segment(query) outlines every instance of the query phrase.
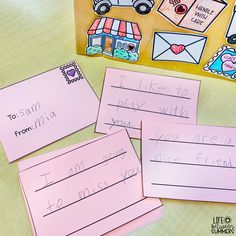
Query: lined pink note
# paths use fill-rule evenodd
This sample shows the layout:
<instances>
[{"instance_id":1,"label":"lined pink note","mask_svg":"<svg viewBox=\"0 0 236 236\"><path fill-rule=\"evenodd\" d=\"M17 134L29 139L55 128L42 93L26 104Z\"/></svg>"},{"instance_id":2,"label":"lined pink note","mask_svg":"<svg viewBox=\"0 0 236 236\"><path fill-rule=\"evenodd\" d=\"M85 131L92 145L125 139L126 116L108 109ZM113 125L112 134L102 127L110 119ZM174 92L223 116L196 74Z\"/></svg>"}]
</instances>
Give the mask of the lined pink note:
<instances>
[{"instance_id":1,"label":"lined pink note","mask_svg":"<svg viewBox=\"0 0 236 236\"><path fill-rule=\"evenodd\" d=\"M67 64L35 76L31 78L9 86L0 90L0 139L7 156L10 162L15 160L53 142L90 125L95 123L99 104L99 101L94 92L87 81L84 77L77 63L74 61Z\"/></svg>"},{"instance_id":2,"label":"lined pink note","mask_svg":"<svg viewBox=\"0 0 236 236\"><path fill-rule=\"evenodd\" d=\"M141 128L141 120L146 119L153 121L158 121L162 120L166 122L187 123L196 123L198 97L200 81L194 80L183 79L172 77L148 74L117 69L107 68L105 76L101 101L96 127L96 132L107 133L113 132L123 128L127 128L130 136L134 138L140 138Z\"/></svg>"},{"instance_id":3,"label":"lined pink note","mask_svg":"<svg viewBox=\"0 0 236 236\"><path fill-rule=\"evenodd\" d=\"M35 230L35 234L38 235L101 235L109 233L113 235L120 235L116 232L125 232L130 229L139 227L144 223L138 219L144 218L144 222L149 222L160 217L160 209L162 205L160 200L143 197L142 190L141 173L141 168L140 163L130 141L126 131L123 130L119 132L85 144L82 146L71 150L53 157L43 158L43 162L32 162L33 166L31 168L28 163L21 165L20 179Z\"/></svg>"},{"instance_id":4,"label":"lined pink note","mask_svg":"<svg viewBox=\"0 0 236 236\"><path fill-rule=\"evenodd\" d=\"M179 124L150 123L145 121L142 124L142 157L143 177L144 195L151 197L205 201L236 203L236 184L232 180L236 179L236 128Z\"/></svg>"}]
</instances>

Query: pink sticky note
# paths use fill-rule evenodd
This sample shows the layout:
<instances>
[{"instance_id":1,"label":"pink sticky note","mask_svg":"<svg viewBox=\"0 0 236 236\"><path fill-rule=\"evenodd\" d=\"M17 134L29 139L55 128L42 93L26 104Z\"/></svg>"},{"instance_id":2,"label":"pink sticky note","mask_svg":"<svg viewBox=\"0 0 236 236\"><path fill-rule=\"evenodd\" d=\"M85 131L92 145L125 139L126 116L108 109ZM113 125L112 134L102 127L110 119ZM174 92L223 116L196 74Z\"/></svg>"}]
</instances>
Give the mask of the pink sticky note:
<instances>
[{"instance_id":1,"label":"pink sticky note","mask_svg":"<svg viewBox=\"0 0 236 236\"><path fill-rule=\"evenodd\" d=\"M107 133L113 132L123 128L127 128L130 136L134 138L140 138L141 126L141 120L146 119L152 121L158 121L162 120L167 122L186 123L196 123L198 96L200 84L200 81L148 74L117 69L107 68L104 81L103 90L99 112L96 127L96 132Z\"/></svg>"},{"instance_id":2,"label":"pink sticky note","mask_svg":"<svg viewBox=\"0 0 236 236\"><path fill-rule=\"evenodd\" d=\"M141 166L126 131L123 130L116 133L82 145L60 154L57 151L57 156L52 157L48 156L48 160L44 157L42 162L33 162L31 167L28 163L21 165L20 180L32 221L34 227L35 235L43 235L47 236L56 235L101 235L105 234L114 235L120 235L116 232L125 232L128 230L142 226L144 222L149 223L161 217L160 209L162 205L159 199L147 198L143 196L142 187ZM143 221L139 221L142 217Z\"/></svg>"},{"instance_id":3,"label":"pink sticky note","mask_svg":"<svg viewBox=\"0 0 236 236\"><path fill-rule=\"evenodd\" d=\"M74 61L31 78L7 87L0 90L0 138L7 156L10 162L15 160L53 142L92 124L96 121L97 112L99 104L99 101L86 79L84 77L77 63Z\"/></svg>"},{"instance_id":4,"label":"pink sticky note","mask_svg":"<svg viewBox=\"0 0 236 236\"><path fill-rule=\"evenodd\" d=\"M151 123L144 121L142 124L142 158L143 176L144 196L177 199L220 202L236 203L236 185L233 179L236 179L236 128L219 127L182 124L177 124Z\"/></svg>"}]
</instances>

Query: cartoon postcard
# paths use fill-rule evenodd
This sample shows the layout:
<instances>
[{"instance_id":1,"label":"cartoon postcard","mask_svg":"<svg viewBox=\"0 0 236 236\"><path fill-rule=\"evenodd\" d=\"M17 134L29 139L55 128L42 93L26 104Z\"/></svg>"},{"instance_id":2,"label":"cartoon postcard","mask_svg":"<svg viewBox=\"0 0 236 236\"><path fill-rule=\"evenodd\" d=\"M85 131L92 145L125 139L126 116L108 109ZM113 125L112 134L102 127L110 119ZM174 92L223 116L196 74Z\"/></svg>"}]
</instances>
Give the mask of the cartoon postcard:
<instances>
[{"instance_id":1,"label":"cartoon postcard","mask_svg":"<svg viewBox=\"0 0 236 236\"><path fill-rule=\"evenodd\" d=\"M227 41L230 44L236 44L236 4L233 9L233 13L229 24L228 27L226 35Z\"/></svg>"},{"instance_id":2,"label":"cartoon postcard","mask_svg":"<svg viewBox=\"0 0 236 236\"><path fill-rule=\"evenodd\" d=\"M9 86L0 90L0 139L9 161L13 161L32 152L64 137L90 125L95 123L99 104L99 100L82 73L82 72L75 60L65 65L60 66L56 68Z\"/></svg>"},{"instance_id":3,"label":"cartoon postcard","mask_svg":"<svg viewBox=\"0 0 236 236\"><path fill-rule=\"evenodd\" d=\"M186 200L219 202L232 203L236 203L236 184L234 180L236 177L236 128L197 125L157 123L151 123L143 120L142 125L142 162L143 178L144 196Z\"/></svg>"},{"instance_id":4,"label":"cartoon postcard","mask_svg":"<svg viewBox=\"0 0 236 236\"><path fill-rule=\"evenodd\" d=\"M226 1L220 0L163 0L159 7L157 11L166 18L173 23L178 26L184 28L199 32L205 32L208 28L224 9L227 5Z\"/></svg>"},{"instance_id":5,"label":"cartoon postcard","mask_svg":"<svg viewBox=\"0 0 236 236\"><path fill-rule=\"evenodd\" d=\"M19 173L22 189L34 229L35 234L47 236L55 235L59 236L72 235L108 235L124 235L131 230L160 219L163 207L160 199L148 198L143 196L141 169L141 165L126 131L123 130L113 134L75 146L70 150L66 149L59 152L55 155L47 154L47 159L44 154L43 161L37 156L37 162L33 161L31 167L28 160L26 166L22 165Z\"/></svg>"},{"instance_id":6,"label":"cartoon postcard","mask_svg":"<svg viewBox=\"0 0 236 236\"><path fill-rule=\"evenodd\" d=\"M89 29L87 33L88 33L88 45L86 51L88 55L92 55L99 54L103 53L109 56L131 61L137 61L139 58L139 49L140 41L142 37L137 23L129 22L121 20L110 18L97 18L93 23Z\"/></svg>"},{"instance_id":7,"label":"cartoon postcard","mask_svg":"<svg viewBox=\"0 0 236 236\"><path fill-rule=\"evenodd\" d=\"M152 58L155 61L174 61L191 63L195 64L199 64L204 50L207 42L207 37L199 35L185 34L170 32L155 32L154 35L153 47Z\"/></svg>"},{"instance_id":8,"label":"cartoon postcard","mask_svg":"<svg viewBox=\"0 0 236 236\"><path fill-rule=\"evenodd\" d=\"M112 68L107 68L104 81L100 106L96 126L96 132L108 134L124 128L127 128L130 137L137 138L141 138L141 121L144 119L155 121L159 121L194 124L196 123L197 115L197 111L198 97L200 85L200 81L157 75L143 73L123 70Z\"/></svg>"},{"instance_id":9,"label":"cartoon postcard","mask_svg":"<svg viewBox=\"0 0 236 236\"><path fill-rule=\"evenodd\" d=\"M218 50L218 51L214 56L203 69L203 70L211 73L220 75L233 80L236 79L236 49L229 46L223 46L223 47Z\"/></svg>"}]
</instances>

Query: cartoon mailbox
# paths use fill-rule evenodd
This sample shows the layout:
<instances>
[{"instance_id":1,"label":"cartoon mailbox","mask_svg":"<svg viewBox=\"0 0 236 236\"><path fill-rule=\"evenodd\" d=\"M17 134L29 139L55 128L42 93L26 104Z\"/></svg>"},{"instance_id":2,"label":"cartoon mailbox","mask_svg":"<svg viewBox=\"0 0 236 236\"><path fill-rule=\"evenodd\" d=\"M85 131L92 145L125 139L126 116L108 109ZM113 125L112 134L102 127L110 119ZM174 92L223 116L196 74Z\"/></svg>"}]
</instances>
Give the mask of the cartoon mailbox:
<instances>
[{"instance_id":1,"label":"cartoon mailbox","mask_svg":"<svg viewBox=\"0 0 236 236\"><path fill-rule=\"evenodd\" d=\"M230 22L228 28L226 35L227 40L229 44L236 44L236 6L235 4L232 17Z\"/></svg>"},{"instance_id":2,"label":"cartoon mailbox","mask_svg":"<svg viewBox=\"0 0 236 236\"><path fill-rule=\"evenodd\" d=\"M155 3L155 1L153 0L93 0L93 8L96 13L100 15L106 14L106 13L110 11L110 8L114 6L127 7L134 7L136 11L140 14L144 15L149 13L153 7Z\"/></svg>"}]
</instances>

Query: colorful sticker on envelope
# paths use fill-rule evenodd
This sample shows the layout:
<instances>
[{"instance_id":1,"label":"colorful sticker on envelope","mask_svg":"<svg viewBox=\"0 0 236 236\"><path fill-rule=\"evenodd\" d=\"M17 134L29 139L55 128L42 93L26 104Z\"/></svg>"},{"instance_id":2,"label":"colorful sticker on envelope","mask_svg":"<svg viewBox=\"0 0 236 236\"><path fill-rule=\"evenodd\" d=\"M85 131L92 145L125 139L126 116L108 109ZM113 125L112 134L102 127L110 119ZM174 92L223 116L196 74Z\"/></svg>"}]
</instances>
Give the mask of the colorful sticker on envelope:
<instances>
[{"instance_id":1,"label":"colorful sticker on envelope","mask_svg":"<svg viewBox=\"0 0 236 236\"><path fill-rule=\"evenodd\" d=\"M212 73L217 74L224 77L231 79L236 79L236 49L229 46L223 46L223 47L218 50L218 51L214 56L203 69L205 71Z\"/></svg>"},{"instance_id":2,"label":"colorful sticker on envelope","mask_svg":"<svg viewBox=\"0 0 236 236\"><path fill-rule=\"evenodd\" d=\"M167 0L163 0L157 11L166 18L177 26L199 32L205 32L208 28L228 4L225 1L221 0Z\"/></svg>"},{"instance_id":3,"label":"colorful sticker on envelope","mask_svg":"<svg viewBox=\"0 0 236 236\"><path fill-rule=\"evenodd\" d=\"M179 33L167 32L155 32L154 37L153 48L152 59L155 61L175 61L191 63L195 64L199 64L207 41L207 37L199 35L183 34Z\"/></svg>"},{"instance_id":4,"label":"colorful sticker on envelope","mask_svg":"<svg viewBox=\"0 0 236 236\"><path fill-rule=\"evenodd\" d=\"M88 35L88 45L86 51L88 55L102 54L102 53L112 57L132 61L137 61L139 58L139 47L142 36L137 23L129 22L121 20L110 18L97 18L90 27L87 33Z\"/></svg>"}]
</instances>

